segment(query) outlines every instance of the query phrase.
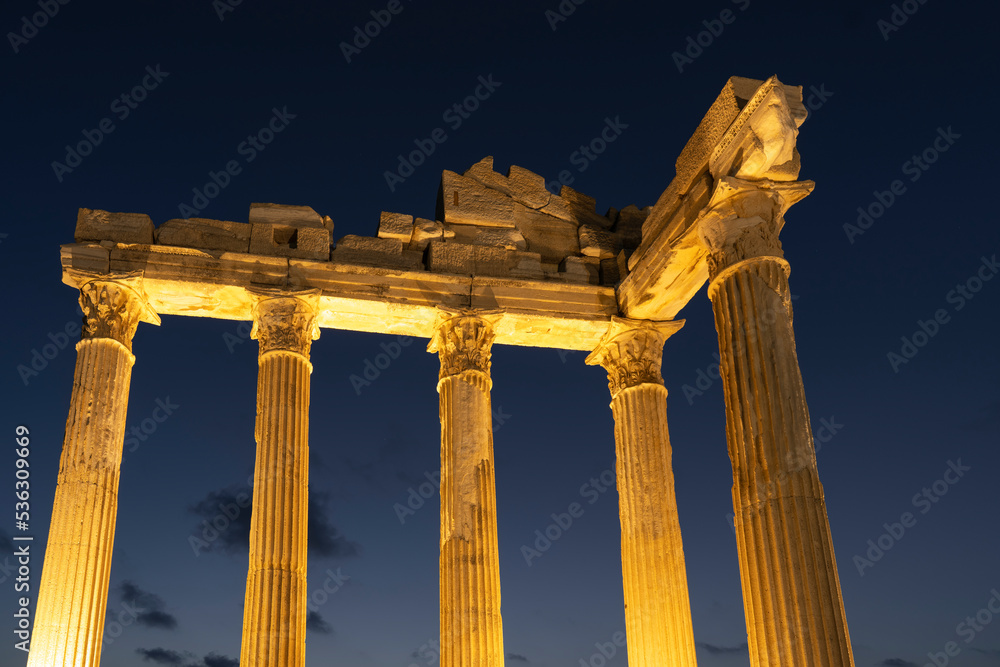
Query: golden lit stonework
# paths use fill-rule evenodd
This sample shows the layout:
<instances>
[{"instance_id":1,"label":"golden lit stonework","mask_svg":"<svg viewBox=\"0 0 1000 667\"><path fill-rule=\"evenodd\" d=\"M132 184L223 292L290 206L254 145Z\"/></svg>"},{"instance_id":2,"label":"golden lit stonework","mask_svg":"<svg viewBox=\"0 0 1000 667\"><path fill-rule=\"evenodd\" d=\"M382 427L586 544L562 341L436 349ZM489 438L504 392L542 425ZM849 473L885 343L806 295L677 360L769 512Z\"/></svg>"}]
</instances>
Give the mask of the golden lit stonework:
<instances>
[{"instance_id":1,"label":"golden lit stonework","mask_svg":"<svg viewBox=\"0 0 1000 667\"><path fill-rule=\"evenodd\" d=\"M154 222L143 214L79 209L74 243L61 246L63 281L79 290L86 326L80 343L29 660L30 667L96 667L99 663L117 507L117 489L132 363L131 340L140 321L158 324L162 314L251 321L253 338L259 341L254 489L240 665L244 667L300 667L305 664L310 351L321 327L422 337L439 357L438 389L441 432L440 596L441 664L445 667L500 667L504 664L491 405L491 348L495 344L589 351L587 362L607 369L614 426L628 660L632 667L696 666L696 659L661 368L665 341L682 327L677 315L707 282L718 336L740 570L751 664L755 667L848 667L854 663L795 344L786 260L779 239L788 209L812 191L813 182L798 180L801 163L795 140L807 114L800 89L773 78L730 78L676 160L676 175L651 207L629 205L598 214L594 199L567 186L551 194L542 176L517 166L500 175L488 156L463 172L443 171L437 220L383 211L375 236L346 235L334 241L332 220L308 207L253 202L246 223L195 218Z\"/></svg>"}]
</instances>

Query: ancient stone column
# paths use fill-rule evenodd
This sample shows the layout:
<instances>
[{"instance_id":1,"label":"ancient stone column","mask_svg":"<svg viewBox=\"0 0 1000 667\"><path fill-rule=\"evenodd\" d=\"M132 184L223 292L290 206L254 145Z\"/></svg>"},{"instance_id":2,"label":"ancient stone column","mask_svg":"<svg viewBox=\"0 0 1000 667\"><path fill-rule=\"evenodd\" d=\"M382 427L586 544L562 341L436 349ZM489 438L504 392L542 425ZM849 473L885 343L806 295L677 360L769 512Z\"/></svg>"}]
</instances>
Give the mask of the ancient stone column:
<instances>
[{"instance_id":1,"label":"ancient stone column","mask_svg":"<svg viewBox=\"0 0 1000 667\"><path fill-rule=\"evenodd\" d=\"M684 557L674 486L667 421L666 391L661 374L662 351L665 340L683 326L683 321L656 322L631 320L615 317L600 344L587 358L586 363L607 369L615 424L617 484L620 506L622 567L624 591L628 664L634 667L696 667L696 658Z\"/></svg>"},{"instance_id":2,"label":"ancient stone column","mask_svg":"<svg viewBox=\"0 0 1000 667\"><path fill-rule=\"evenodd\" d=\"M440 355L440 372L438 385L440 418L442 430L441 461L440 609L441 667L500 667L504 666L492 430L490 360L494 333L491 320L494 316L465 311L443 317L427 349Z\"/></svg>"},{"instance_id":3,"label":"ancient stone column","mask_svg":"<svg viewBox=\"0 0 1000 667\"><path fill-rule=\"evenodd\" d=\"M319 336L317 321L318 291L295 293L257 290L255 294L252 337L259 341L259 366L255 434L257 445L253 492L249 558L240 665L246 667L304 667L307 607L308 423L311 365L309 358L311 342Z\"/></svg>"},{"instance_id":4,"label":"ancient stone column","mask_svg":"<svg viewBox=\"0 0 1000 667\"><path fill-rule=\"evenodd\" d=\"M77 359L57 483L28 660L29 667L96 667L100 661L117 511L117 500L131 372L135 359L131 351L131 342L139 321L160 324L143 291L141 273L97 275L67 269L65 281L77 284L84 317L81 340L77 345Z\"/></svg>"},{"instance_id":5,"label":"ancient stone column","mask_svg":"<svg viewBox=\"0 0 1000 667\"><path fill-rule=\"evenodd\" d=\"M822 486L819 481L808 410L796 354L788 279L789 269L778 238L786 209L811 191L812 182L753 182L724 176L719 181L698 231L708 251L709 289L720 346L720 368L726 402L728 447L734 473L733 501L751 664L757 667L839 667L854 665Z\"/></svg>"}]
</instances>

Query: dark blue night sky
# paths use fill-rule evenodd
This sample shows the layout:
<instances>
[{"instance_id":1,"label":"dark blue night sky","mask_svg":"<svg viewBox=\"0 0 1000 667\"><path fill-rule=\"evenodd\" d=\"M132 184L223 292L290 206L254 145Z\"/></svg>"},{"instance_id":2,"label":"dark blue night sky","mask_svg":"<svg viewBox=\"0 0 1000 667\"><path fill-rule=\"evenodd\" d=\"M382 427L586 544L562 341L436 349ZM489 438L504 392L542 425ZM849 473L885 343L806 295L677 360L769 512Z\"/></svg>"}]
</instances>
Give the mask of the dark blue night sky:
<instances>
[{"instance_id":1,"label":"dark blue night sky","mask_svg":"<svg viewBox=\"0 0 1000 667\"><path fill-rule=\"evenodd\" d=\"M78 207L147 213L156 224L185 215L246 222L251 201L308 205L335 220L334 236L375 235L381 210L433 218L441 170L463 171L488 154L502 173L514 163L597 198L598 210L654 203L673 177L675 158L730 75L803 85L810 114L799 135L803 179L815 180L816 192L790 210L781 239L792 270L796 336L857 666L922 667L955 642L948 665L1000 665L1000 585L998 517L1000 235L995 205L997 7L984 2L769 3L747 0L692 3L513 2L265 3L258 0L155 3L11 0L3 8L4 218L0 224L0 270L5 280L2 426L11 445L19 423L31 428L32 585L38 583L72 381L76 293L60 282L59 245L71 242ZM142 324L137 332L103 665L232 666L239 654L250 514L240 504L253 471L257 344L238 322L164 316L160 328ZM314 595L307 652L308 665L428 667L438 663L438 361L422 340L326 329L312 347L310 589ZM495 346L493 408L505 646L509 665L600 667L600 652L624 626L617 501L612 479L614 444L606 376L577 352ZM712 377L718 345L704 288L680 314L688 324L666 343L663 367L696 641L704 667L747 666L746 635L734 533L721 382ZM27 656L14 648L14 447L0 455L0 631L0 665L24 665ZM532 559L525 548L575 501L584 513ZM611 125L616 136L599 155L579 150ZM399 159L431 141L434 149L412 172ZM388 24L348 49L374 13ZM384 352L390 363L363 382L366 369ZM479 88L475 111L453 110ZM54 16L30 25L47 1ZM231 521L219 520L220 506L237 508ZM628 664L617 646L607 665Z\"/></svg>"}]
</instances>

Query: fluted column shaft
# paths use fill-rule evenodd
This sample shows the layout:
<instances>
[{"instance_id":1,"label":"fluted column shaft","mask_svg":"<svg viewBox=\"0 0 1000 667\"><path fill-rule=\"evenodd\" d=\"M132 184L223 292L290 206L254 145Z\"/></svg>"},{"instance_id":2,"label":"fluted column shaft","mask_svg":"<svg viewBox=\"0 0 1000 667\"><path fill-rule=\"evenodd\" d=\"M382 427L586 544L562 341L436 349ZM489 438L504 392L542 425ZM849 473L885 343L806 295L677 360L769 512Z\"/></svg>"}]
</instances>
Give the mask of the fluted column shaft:
<instances>
[{"instance_id":1,"label":"fluted column shaft","mask_svg":"<svg viewBox=\"0 0 1000 667\"><path fill-rule=\"evenodd\" d=\"M720 348L720 368L726 402L728 447L734 474L733 501L751 664L755 667L841 667L854 665L822 486L819 480L807 406L795 348L788 277L789 269L777 237L789 199L796 197L795 184L781 185L791 191L790 198L767 184L762 185L730 179L728 200L721 203L711 232L707 235L711 298Z\"/></svg>"},{"instance_id":2,"label":"fluted column shaft","mask_svg":"<svg viewBox=\"0 0 1000 667\"><path fill-rule=\"evenodd\" d=\"M28 661L28 667L95 667L99 664L106 609L117 511L117 497L133 356L130 343L140 319L158 323L156 315L148 308L139 275L89 277L77 272L84 323L81 341L77 345L77 357L69 409Z\"/></svg>"},{"instance_id":3,"label":"fluted column shaft","mask_svg":"<svg viewBox=\"0 0 1000 667\"><path fill-rule=\"evenodd\" d=\"M620 505L622 569L624 591L628 664L635 667L695 667L696 660L685 564L675 492L667 421L666 390L660 373L663 342L681 327L683 322L646 322L615 318L606 336L587 360L587 364L601 364L608 372L615 426L617 483Z\"/></svg>"},{"instance_id":4,"label":"fluted column shaft","mask_svg":"<svg viewBox=\"0 0 1000 667\"><path fill-rule=\"evenodd\" d=\"M249 556L240 664L246 667L304 667L305 661L307 602L308 448L308 420L311 365L309 358L311 340L319 337L316 322L317 296L313 293L291 295L276 292L256 294L252 335L260 344L255 434L257 445L254 480Z\"/></svg>"},{"instance_id":5,"label":"fluted column shaft","mask_svg":"<svg viewBox=\"0 0 1000 667\"><path fill-rule=\"evenodd\" d=\"M441 365L438 387L441 428L440 642L442 667L504 667L492 430L490 360L494 335L491 323L485 318L472 313L462 313L445 319L439 325L428 349L439 354Z\"/></svg>"}]
</instances>

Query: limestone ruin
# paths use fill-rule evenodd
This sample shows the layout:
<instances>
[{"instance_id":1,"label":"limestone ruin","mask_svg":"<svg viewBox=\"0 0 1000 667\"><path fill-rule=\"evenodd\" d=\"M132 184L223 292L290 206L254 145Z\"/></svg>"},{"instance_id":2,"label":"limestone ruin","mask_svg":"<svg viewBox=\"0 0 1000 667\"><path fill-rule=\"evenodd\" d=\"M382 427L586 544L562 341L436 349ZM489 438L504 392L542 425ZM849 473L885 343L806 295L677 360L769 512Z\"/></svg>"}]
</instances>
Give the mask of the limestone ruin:
<instances>
[{"instance_id":1,"label":"limestone ruin","mask_svg":"<svg viewBox=\"0 0 1000 667\"><path fill-rule=\"evenodd\" d=\"M246 667L303 666L305 659L308 450L310 346L324 328L423 336L440 359L441 475L440 629L443 667L504 665L490 402L492 344L588 350L587 364L602 365L608 374L615 428L628 660L633 667L695 666L696 660L683 551L675 497L661 360L665 341L684 324L676 316L707 280L720 346L737 540L751 663L756 667L842 667L854 664L793 335L787 263L778 238L787 208L810 193L814 183L798 180L797 130L807 116L800 87L736 77L728 81L676 161L676 175L654 206L596 212L594 199L564 186L558 195L548 192L543 177L516 166L502 176L487 156L463 173L443 172L435 220L382 212L376 236L346 236L333 243L333 222L306 206L252 204L248 223L197 218L169 220L155 228L148 215L79 209L74 242L60 248L64 282L78 290L85 314L28 666L98 666L108 590L134 335L140 321L158 325L163 313L251 321L259 347L256 459L251 537L240 664Z\"/></svg>"}]
</instances>

